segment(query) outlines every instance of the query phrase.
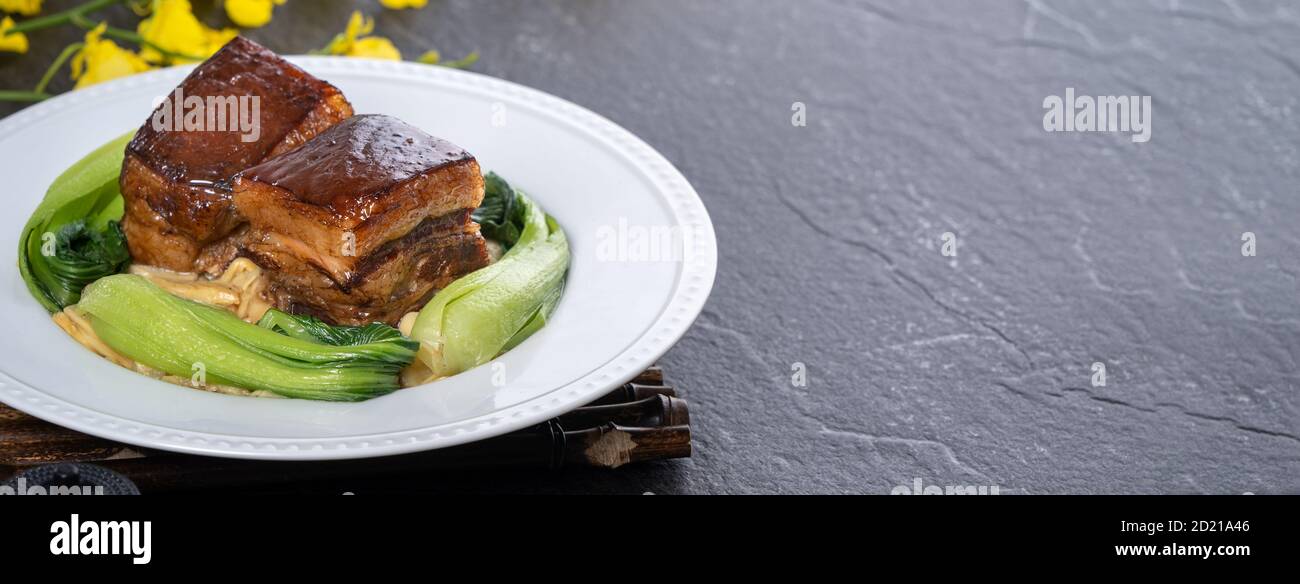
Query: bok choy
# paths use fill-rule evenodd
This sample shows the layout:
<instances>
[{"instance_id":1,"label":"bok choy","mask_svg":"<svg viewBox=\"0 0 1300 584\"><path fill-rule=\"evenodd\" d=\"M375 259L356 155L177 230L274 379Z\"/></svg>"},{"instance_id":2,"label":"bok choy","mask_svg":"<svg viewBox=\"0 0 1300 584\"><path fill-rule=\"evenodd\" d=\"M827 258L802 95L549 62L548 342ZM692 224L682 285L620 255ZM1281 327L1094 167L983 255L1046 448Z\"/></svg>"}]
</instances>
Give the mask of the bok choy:
<instances>
[{"instance_id":1,"label":"bok choy","mask_svg":"<svg viewBox=\"0 0 1300 584\"><path fill-rule=\"evenodd\" d=\"M501 260L457 280L442 290L419 312L411 331L411 337L422 343L419 358L435 378L453 375L485 363L515 346L543 327L555 309L563 290L570 257L567 239L559 225L528 197L493 174L488 174L485 199L475 216L487 234L508 247Z\"/></svg>"},{"instance_id":2,"label":"bok choy","mask_svg":"<svg viewBox=\"0 0 1300 584\"><path fill-rule=\"evenodd\" d=\"M484 177L485 193L482 203L472 213L473 220L479 224L484 237L498 242L508 248L518 240L523 221L521 206L517 204L518 198L508 183L494 172L490 172Z\"/></svg>"},{"instance_id":3,"label":"bok choy","mask_svg":"<svg viewBox=\"0 0 1300 584\"><path fill-rule=\"evenodd\" d=\"M127 134L108 143L86 156L56 178L22 231L19 244L19 269L30 292L51 313L78 302L83 288L88 284L104 276L120 272L130 260L124 235L117 223L124 210L118 183L126 144L133 134Z\"/></svg>"},{"instance_id":4,"label":"bok choy","mask_svg":"<svg viewBox=\"0 0 1300 584\"><path fill-rule=\"evenodd\" d=\"M295 316L271 309L256 326L245 322L229 311L174 296L140 276L121 274L104 277L86 287L76 309L85 314L97 336L115 351L149 367L202 384L228 385L253 390L266 390L285 397L337 401L359 401L387 394L399 388L398 373L414 360L418 345L382 323L359 327L332 327L310 317Z\"/></svg>"}]
</instances>

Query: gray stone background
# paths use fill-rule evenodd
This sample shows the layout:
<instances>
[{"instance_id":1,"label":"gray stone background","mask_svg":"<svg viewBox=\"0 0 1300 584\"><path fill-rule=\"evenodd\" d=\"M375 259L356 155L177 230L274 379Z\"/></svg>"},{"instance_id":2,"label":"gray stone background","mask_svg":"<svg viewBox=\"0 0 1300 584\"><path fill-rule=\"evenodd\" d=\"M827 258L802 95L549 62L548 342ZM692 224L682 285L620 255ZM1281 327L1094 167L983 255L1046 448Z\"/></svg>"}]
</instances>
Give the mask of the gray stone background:
<instances>
[{"instance_id":1,"label":"gray stone background","mask_svg":"<svg viewBox=\"0 0 1300 584\"><path fill-rule=\"evenodd\" d=\"M1300 493L1298 251L1300 4L1279 0L963 0L885 1L671 0L437 1L418 12L380 12L377 2L290 0L270 26L248 35L284 54L324 46L356 5L378 15L378 29L412 58L433 46L452 58L477 48L483 57L474 70L545 90L602 113L657 147L692 181L712 213L722 250L716 288L700 321L661 364L691 402L697 450L690 460L600 472L461 473L398 481L352 480L284 489L378 493L387 491L617 493L886 493L898 485L997 485L1003 493ZM1084 95L1150 95L1154 103L1151 141L1140 145L1119 134L1046 133L1042 100L1069 87ZM34 34L31 55L0 57L0 87L26 89L77 31ZM807 127L791 125L793 102L807 104ZM957 234L957 256L940 254L942 233ZM1107 365L1107 386L1091 385L1092 363ZM1257 257L1243 257L1241 236L1256 233ZM807 387L790 383L795 362L807 366ZM219 25L221 12L202 0L195 4ZM120 10L112 18L129 26L136 20Z\"/></svg>"}]
</instances>

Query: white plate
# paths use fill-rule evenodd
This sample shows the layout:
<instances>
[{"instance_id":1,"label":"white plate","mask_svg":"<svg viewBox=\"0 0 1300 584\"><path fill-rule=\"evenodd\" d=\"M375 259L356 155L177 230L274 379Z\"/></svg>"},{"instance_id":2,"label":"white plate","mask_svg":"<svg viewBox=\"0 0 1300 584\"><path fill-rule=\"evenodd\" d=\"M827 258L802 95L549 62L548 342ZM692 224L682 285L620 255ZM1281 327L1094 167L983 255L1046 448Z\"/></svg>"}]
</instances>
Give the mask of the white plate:
<instances>
[{"instance_id":1,"label":"white plate","mask_svg":"<svg viewBox=\"0 0 1300 584\"><path fill-rule=\"evenodd\" d=\"M532 196L565 227L574 254L567 289L551 324L495 362L445 380L360 403L348 404L226 396L166 384L118 367L84 349L58 329L26 289L15 266L20 230L54 177L100 144L143 124L156 97L167 95L191 69L186 67L151 72L76 91L36 105L0 121L0 173L9 210L0 218L8 259L0 263L0 400L22 411L72 429L131 444L206 455L267 459L335 459L388 455L450 446L508 433L576 408L635 376L667 351L684 333L705 304L716 270L716 242L708 213L690 184L665 158L623 128L572 103L526 87L477 74L409 63L301 56L291 60L342 89L359 113L388 113L474 152L484 170L494 170ZM673 230L684 238L684 252L667 261L637 255L648 229ZM611 247L621 232L626 248Z\"/></svg>"}]
</instances>

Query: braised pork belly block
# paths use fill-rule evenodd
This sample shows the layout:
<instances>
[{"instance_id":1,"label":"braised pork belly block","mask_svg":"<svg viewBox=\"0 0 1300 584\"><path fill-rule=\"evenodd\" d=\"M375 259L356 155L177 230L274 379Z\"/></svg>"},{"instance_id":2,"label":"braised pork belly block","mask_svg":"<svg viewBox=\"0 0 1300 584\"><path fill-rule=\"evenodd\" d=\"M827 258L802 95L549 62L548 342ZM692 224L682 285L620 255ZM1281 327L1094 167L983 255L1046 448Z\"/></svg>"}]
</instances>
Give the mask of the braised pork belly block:
<instances>
[{"instance_id":1,"label":"braised pork belly block","mask_svg":"<svg viewBox=\"0 0 1300 584\"><path fill-rule=\"evenodd\" d=\"M280 308L291 312L312 314L336 324L396 323L405 312L418 308L440 287L489 263L485 243L469 213L483 201L484 185L477 161L463 149L389 116L361 115L347 119L299 147L239 173L233 180L233 204L248 222L248 231L240 237L243 253L268 270L270 300Z\"/></svg>"},{"instance_id":2,"label":"braised pork belly block","mask_svg":"<svg viewBox=\"0 0 1300 584\"><path fill-rule=\"evenodd\" d=\"M233 207L229 179L236 173L276 155L292 150L353 113L351 105L335 87L314 77L252 41L237 37L192 72L156 110L128 144L120 182L126 208L123 225L134 262L181 271L201 270L218 271L233 258L234 244L228 238L244 221Z\"/></svg>"}]
</instances>

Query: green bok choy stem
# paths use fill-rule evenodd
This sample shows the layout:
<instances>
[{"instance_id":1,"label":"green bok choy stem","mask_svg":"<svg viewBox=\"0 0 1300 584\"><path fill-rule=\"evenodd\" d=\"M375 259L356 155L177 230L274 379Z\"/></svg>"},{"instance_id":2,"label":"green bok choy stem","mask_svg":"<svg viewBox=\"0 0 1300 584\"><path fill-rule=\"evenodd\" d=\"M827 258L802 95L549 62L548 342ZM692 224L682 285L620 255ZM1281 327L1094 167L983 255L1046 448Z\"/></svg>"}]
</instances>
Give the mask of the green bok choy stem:
<instances>
[{"instance_id":1,"label":"green bok choy stem","mask_svg":"<svg viewBox=\"0 0 1300 584\"><path fill-rule=\"evenodd\" d=\"M570 257L567 239L559 225L525 194L510 187L494 175L489 175L489 196L495 188L514 198L510 203L493 202L494 207L503 209L515 226L495 224L494 229L518 238L498 262L461 278L439 292L420 312L414 324L411 337L424 344L418 358L438 377L453 375L485 363L515 346L544 326L555 309L563 290Z\"/></svg>"},{"instance_id":2,"label":"green bok choy stem","mask_svg":"<svg viewBox=\"0 0 1300 584\"><path fill-rule=\"evenodd\" d=\"M121 230L116 223L123 213L123 203L118 184L126 144L134 134L126 134L93 151L57 177L22 231L19 243L19 264L20 272L30 292L48 311L55 312L78 301L83 287L100 277L121 271L130 259Z\"/></svg>"},{"instance_id":3,"label":"green bok choy stem","mask_svg":"<svg viewBox=\"0 0 1300 584\"><path fill-rule=\"evenodd\" d=\"M297 317L271 309L258 325L246 323L229 311L174 296L140 276L122 274L105 277L86 287L77 308L87 316L97 336L110 347L129 358L169 374L192 379L202 371L200 382L269 391L286 397L336 401L359 401L387 394L399 388L398 372L414 360L418 345L387 325L373 324L366 327L331 327L309 317Z\"/></svg>"}]
</instances>

